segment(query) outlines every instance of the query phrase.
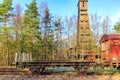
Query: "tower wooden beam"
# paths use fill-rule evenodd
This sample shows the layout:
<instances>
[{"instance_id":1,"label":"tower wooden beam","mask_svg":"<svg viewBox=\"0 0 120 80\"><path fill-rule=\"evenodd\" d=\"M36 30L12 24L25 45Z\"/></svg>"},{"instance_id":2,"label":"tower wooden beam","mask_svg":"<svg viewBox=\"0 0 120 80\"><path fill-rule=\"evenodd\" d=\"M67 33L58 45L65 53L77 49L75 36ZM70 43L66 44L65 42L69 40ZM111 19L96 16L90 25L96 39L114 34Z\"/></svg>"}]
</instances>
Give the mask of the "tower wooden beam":
<instances>
[{"instance_id":1,"label":"tower wooden beam","mask_svg":"<svg viewBox=\"0 0 120 80\"><path fill-rule=\"evenodd\" d=\"M77 58L80 59L84 59L84 56L87 55L88 55L88 54L91 50L91 44L92 40L90 28L90 25L88 13L88 0L79 0L78 5L78 18L77 33Z\"/></svg>"}]
</instances>

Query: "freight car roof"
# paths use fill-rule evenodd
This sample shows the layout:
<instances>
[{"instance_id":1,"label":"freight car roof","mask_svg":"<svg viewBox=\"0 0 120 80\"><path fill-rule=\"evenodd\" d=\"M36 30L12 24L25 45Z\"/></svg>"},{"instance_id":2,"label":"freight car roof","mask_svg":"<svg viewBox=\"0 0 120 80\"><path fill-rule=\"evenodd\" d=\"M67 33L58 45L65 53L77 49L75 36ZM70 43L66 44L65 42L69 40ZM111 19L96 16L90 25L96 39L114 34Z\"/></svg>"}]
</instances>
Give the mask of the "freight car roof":
<instances>
[{"instance_id":1,"label":"freight car roof","mask_svg":"<svg viewBox=\"0 0 120 80\"><path fill-rule=\"evenodd\" d=\"M101 37L100 42L101 43L108 40L118 40L119 39L120 41L120 34L105 34Z\"/></svg>"}]
</instances>

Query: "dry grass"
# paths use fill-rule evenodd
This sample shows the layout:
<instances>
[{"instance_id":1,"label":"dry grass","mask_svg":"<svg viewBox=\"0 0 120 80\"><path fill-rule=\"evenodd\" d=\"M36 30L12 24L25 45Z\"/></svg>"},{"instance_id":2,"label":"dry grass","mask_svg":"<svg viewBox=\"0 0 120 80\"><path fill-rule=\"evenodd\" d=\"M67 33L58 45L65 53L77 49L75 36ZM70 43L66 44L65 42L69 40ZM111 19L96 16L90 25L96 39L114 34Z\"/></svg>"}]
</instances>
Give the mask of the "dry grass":
<instances>
[{"instance_id":1,"label":"dry grass","mask_svg":"<svg viewBox=\"0 0 120 80\"><path fill-rule=\"evenodd\" d=\"M85 76L77 75L69 75L63 74L65 75L57 74L54 74L50 75L0 75L0 80L120 80L120 76L119 78L120 74L108 75L83 75Z\"/></svg>"},{"instance_id":2,"label":"dry grass","mask_svg":"<svg viewBox=\"0 0 120 80\"><path fill-rule=\"evenodd\" d=\"M16 66L0 66L0 68L16 68Z\"/></svg>"}]
</instances>

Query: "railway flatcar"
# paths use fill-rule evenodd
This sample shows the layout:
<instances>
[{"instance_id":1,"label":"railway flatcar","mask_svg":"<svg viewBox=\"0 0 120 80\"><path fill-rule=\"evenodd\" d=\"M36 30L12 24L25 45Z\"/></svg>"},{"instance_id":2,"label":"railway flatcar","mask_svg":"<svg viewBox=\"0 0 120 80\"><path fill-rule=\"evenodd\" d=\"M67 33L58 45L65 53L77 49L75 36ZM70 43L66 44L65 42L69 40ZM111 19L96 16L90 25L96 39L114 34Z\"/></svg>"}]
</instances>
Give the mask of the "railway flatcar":
<instances>
[{"instance_id":1,"label":"railway flatcar","mask_svg":"<svg viewBox=\"0 0 120 80\"><path fill-rule=\"evenodd\" d=\"M119 70L120 66L120 34L106 34L102 36L100 42L100 54L102 63L108 63L109 66L118 68Z\"/></svg>"},{"instance_id":2,"label":"railway flatcar","mask_svg":"<svg viewBox=\"0 0 120 80\"><path fill-rule=\"evenodd\" d=\"M78 60L80 61L76 60L74 61L68 60L70 61L66 60L64 62L61 58L61 61L59 60L60 61L56 60L57 61L53 60L48 60L50 61L46 60L39 60L35 61L31 59L33 59L31 54L25 53L27 54L23 53L18 53L20 54L16 53L16 60L15 58L16 64L16 68L20 69L29 68L29 70L33 73L41 73L48 67L73 67L76 71L81 72L81 70L84 70L86 72L89 68L91 65L96 65L95 61L93 61L93 54L90 53L90 57L92 58L88 58L89 61L86 60L82 61Z\"/></svg>"},{"instance_id":3,"label":"railway flatcar","mask_svg":"<svg viewBox=\"0 0 120 80\"><path fill-rule=\"evenodd\" d=\"M100 58L99 60L101 61L98 61L97 57L96 59L93 52L89 52L85 59L84 60L84 61L79 60L77 59L71 60L71 58L64 58L63 56L64 60L62 58L58 58L59 56L60 55L56 56L52 61L52 59L48 60L40 60L34 61L32 57L32 55L27 53L27 54L23 53L19 54L16 54L16 67L21 68L28 68L33 72L39 72L39 73L43 72L46 67L65 66L69 67L69 66L73 67L79 71L84 68L86 70L91 67L100 67L100 65L102 65L101 68L106 66L112 68L112 67L116 68L120 70L120 34L106 34L102 36L100 40ZM38 57L42 58L42 56L40 56Z\"/></svg>"}]
</instances>

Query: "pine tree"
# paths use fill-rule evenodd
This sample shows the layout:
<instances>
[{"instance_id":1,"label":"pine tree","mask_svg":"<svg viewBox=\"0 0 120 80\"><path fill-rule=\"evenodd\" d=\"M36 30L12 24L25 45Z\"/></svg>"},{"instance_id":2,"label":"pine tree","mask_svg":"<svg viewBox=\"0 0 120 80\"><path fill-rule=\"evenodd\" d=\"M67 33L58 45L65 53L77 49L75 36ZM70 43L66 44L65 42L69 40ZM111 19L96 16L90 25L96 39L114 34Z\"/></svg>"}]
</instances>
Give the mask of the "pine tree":
<instances>
[{"instance_id":1,"label":"pine tree","mask_svg":"<svg viewBox=\"0 0 120 80\"><path fill-rule=\"evenodd\" d=\"M12 0L4 0L2 4L0 4L0 21L3 22L4 22L4 26L6 27L6 23L10 16L11 16L13 15L9 12L14 8L11 7L12 3Z\"/></svg>"},{"instance_id":2,"label":"pine tree","mask_svg":"<svg viewBox=\"0 0 120 80\"><path fill-rule=\"evenodd\" d=\"M19 40L20 36L23 23L22 24L23 20L22 9L20 5L21 4L18 4L15 6L14 15L11 19L11 25L14 26L13 29L13 34L11 34L15 36L14 47L15 45L15 52L13 53L19 53L20 52L19 47Z\"/></svg>"},{"instance_id":3,"label":"pine tree","mask_svg":"<svg viewBox=\"0 0 120 80\"><path fill-rule=\"evenodd\" d=\"M34 0L29 4L31 5L26 5L28 9L26 10L25 11L24 19L23 24L24 25L22 30L21 41L21 52L26 52L34 54L34 56L36 56L39 50L38 47L41 45L38 45L42 43L38 43L40 39L39 35L40 36L39 24L40 20L39 21L39 16L37 8L36 0Z\"/></svg>"},{"instance_id":4,"label":"pine tree","mask_svg":"<svg viewBox=\"0 0 120 80\"><path fill-rule=\"evenodd\" d=\"M52 23L52 16L50 14L49 10L47 6L45 6L45 10L44 8L43 13L44 11L42 21L42 25L43 31L42 29L44 37L43 39L44 49L44 55L43 53L44 57L45 61L46 60L51 58L53 50L53 26L51 25Z\"/></svg>"},{"instance_id":5,"label":"pine tree","mask_svg":"<svg viewBox=\"0 0 120 80\"><path fill-rule=\"evenodd\" d=\"M12 0L3 0L3 1L0 5L0 22L4 24L0 26L3 26L1 27L3 31L2 33L3 35L2 34L3 38L1 39L3 39L1 43L2 43L3 49L2 47L2 52L5 56L5 62L7 63L4 63L9 65L9 55L10 57L9 52L9 38L10 28L7 27L7 23L9 19L12 15L11 10L14 8L11 7L12 3Z\"/></svg>"}]
</instances>

